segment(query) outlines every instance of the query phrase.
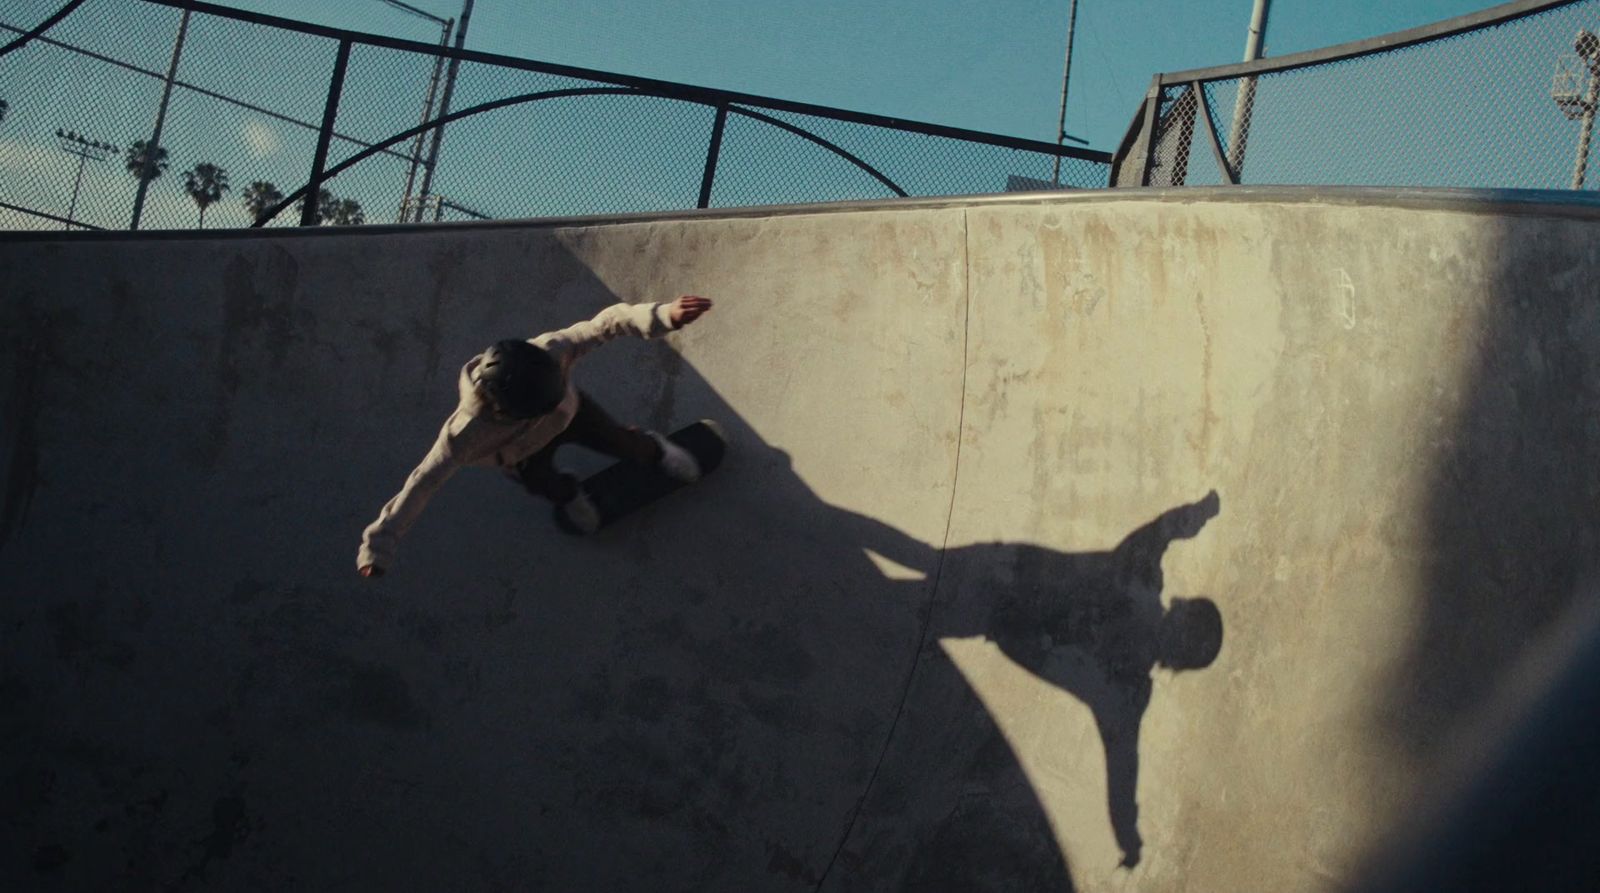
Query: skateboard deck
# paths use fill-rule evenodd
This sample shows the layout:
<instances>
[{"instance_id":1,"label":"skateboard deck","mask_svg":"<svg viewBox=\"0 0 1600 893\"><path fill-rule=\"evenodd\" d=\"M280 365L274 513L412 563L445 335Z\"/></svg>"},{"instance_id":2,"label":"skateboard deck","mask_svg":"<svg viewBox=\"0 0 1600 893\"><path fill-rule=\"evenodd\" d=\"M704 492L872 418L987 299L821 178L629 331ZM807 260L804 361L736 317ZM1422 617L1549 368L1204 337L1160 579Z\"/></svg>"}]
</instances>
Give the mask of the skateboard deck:
<instances>
[{"instance_id":1,"label":"skateboard deck","mask_svg":"<svg viewBox=\"0 0 1600 893\"><path fill-rule=\"evenodd\" d=\"M619 461L586 478L582 484L600 514L600 530L678 490L695 485L675 480L656 468ZM713 420L700 420L668 435L669 439L691 453L699 463L702 481L720 465L726 451L726 439L719 425ZM559 505L554 512L555 521L563 532L577 536L586 535L569 521Z\"/></svg>"}]
</instances>

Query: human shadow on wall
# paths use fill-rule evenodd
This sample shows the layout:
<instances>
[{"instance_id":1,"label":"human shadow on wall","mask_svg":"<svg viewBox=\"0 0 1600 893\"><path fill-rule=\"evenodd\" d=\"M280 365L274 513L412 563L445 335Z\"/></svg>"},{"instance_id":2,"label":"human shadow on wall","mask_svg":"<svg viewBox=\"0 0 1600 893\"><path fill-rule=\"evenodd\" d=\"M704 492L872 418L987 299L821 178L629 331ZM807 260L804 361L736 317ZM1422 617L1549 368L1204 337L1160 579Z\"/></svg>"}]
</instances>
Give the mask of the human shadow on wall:
<instances>
[{"instance_id":1,"label":"human shadow on wall","mask_svg":"<svg viewBox=\"0 0 1600 893\"><path fill-rule=\"evenodd\" d=\"M949 550L943 557L944 571L928 641L980 636L992 642L1017 665L1077 698L1091 710L1104 749L1108 816L1126 868L1139 864L1143 845L1138 822L1139 731L1152 694L1153 670L1188 671L1211 666L1221 650L1224 623L1216 603L1205 597L1169 597L1163 606L1163 557L1174 541L1194 538L1220 511L1220 498L1214 490L1200 500L1170 509L1130 533L1111 551L1068 553L1033 545L988 542ZM993 839L993 830L974 827L994 823L993 810L964 809L958 804L955 809L931 811L960 826L935 829L906 879L914 887L942 886L968 872L957 839ZM946 791L972 790L977 777L993 773L992 751L1003 742L975 740L946 750L957 758L938 767L944 778L926 772L926 754L919 755L924 772L883 772L887 778L911 778ZM867 517L846 513L866 546L908 567L938 573L938 551ZM943 652L925 655L909 701L922 708L927 700L964 687L948 676L960 673ZM890 747L903 752L950 737L939 729L951 716L911 716ZM878 799L892 803L905 800L905 792L891 792ZM901 819L891 809L866 821ZM1010 755L1001 761L1009 769L1020 762ZM977 788L1000 788L980 780ZM975 727L992 728L986 719Z\"/></svg>"}]
</instances>

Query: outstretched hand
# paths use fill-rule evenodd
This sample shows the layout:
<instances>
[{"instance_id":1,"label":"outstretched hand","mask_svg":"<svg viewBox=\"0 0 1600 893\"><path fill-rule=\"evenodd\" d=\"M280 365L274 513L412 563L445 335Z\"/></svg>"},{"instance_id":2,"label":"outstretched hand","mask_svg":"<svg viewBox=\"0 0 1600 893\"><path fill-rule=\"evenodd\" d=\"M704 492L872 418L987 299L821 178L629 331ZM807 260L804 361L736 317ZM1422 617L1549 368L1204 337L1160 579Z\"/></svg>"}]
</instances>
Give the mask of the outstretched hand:
<instances>
[{"instance_id":1,"label":"outstretched hand","mask_svg":"<svg viewBox=\"0 0 1600 893\"><path fill-rule=\"evenodd\" d=\"M669 318L674 328L680 328L694 321L712 308L712 300L703 297L692 295L686 295L680 297L669 306Z\"/></svg>"}]
</instances>

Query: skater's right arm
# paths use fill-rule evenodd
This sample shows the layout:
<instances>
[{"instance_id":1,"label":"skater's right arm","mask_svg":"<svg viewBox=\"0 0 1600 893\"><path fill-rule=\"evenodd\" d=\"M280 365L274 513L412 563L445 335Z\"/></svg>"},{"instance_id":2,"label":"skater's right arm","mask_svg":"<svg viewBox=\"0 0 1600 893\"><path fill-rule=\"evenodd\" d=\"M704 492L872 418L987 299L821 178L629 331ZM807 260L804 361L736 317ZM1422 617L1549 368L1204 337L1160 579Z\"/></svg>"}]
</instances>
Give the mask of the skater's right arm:
<instances>
[{"instance_id":1,"label":"skater's right arm","mask_svg":"<svg viewBox=\"0 0 1600 893\"><path fill-rule=\"evenodd\" d=\"M579 322L565 328L533 337L530 341L560 358L564 366L569 366L582 356L602 344L623 336L651 339L659 337L680 328L684 321L674 318L674 304L660 303L627 304L617 303L604 309L591 319Z\"/></svg>"},{"instance_id":2,"label":"skater's right arm","mask_svg":"<svg viewBox=\"0 0 1600 893\"><path fill-rule=\"evenodd\" d=\"M357 564L362 577L381 576L393 563L399 539L415 522L433 495L454 473L459 466L450 451L449 424L422 461L410 474L401 490L383 506L377 518L364 531Z\"/></svg>"}]
</instances>

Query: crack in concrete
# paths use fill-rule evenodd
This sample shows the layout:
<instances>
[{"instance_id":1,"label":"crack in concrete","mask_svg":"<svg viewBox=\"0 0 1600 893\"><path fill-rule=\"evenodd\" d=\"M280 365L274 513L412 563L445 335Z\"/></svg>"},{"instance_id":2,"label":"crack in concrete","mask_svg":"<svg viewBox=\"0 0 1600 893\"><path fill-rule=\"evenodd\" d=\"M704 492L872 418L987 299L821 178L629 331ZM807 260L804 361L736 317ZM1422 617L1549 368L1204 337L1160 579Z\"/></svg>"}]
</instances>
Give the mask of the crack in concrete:
<instances>
[{"instance_id":1,"label":"crack in concrete","mask_svg":"<svg viewBox=\"0 0 1600 893\"><path fill-rule=\"evenodd\" d=\"M950 497L937 565L928 589L928 600L918 647L912 659L895 713L878 758L869 777L852 809L839 843L819 878L815 890L820 891L847 845L867 798L875 785L899 726L915 679L927 647L951 533L958 490L967 398L972 297L971 290L970 250L971 238L967 211L963 210L961 216L963 243L962 261L964 298L963 352L955 451L951 479Z\"/></svg>"}]
</instances>

